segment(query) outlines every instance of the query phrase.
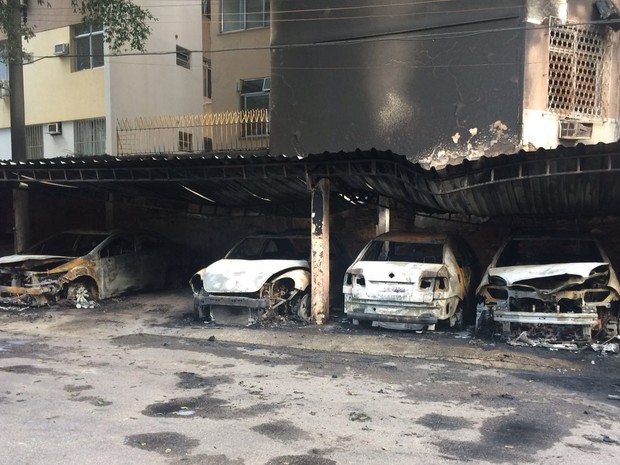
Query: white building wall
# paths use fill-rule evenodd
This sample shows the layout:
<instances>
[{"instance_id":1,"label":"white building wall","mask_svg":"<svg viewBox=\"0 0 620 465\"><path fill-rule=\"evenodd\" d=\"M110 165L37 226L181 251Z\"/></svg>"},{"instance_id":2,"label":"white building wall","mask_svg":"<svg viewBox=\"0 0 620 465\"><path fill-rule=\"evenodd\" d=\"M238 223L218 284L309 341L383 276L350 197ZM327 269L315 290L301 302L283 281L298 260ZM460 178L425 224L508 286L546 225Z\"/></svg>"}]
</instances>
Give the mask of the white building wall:
<instances>
[{"instance_id":1,"label":"white building wall","mask_svg":"<svg viewBox=\"0 0 620 465\"><path fill-rule=\"evenodd\" d=\"M181 2L171 2L167 0L140 0L135 3L145 5L158 20L150 23L152 33L147 45L147 53L107 58L106 63L107 115L107 153L116 154L116 123L119 118L149 117L151 116L201 114L203 110L202 83L203 68L202 61L202 19L201 0L185 0ZM191 70L176 64L176 45L191 51Z\"/></svg>"}]
</instances>

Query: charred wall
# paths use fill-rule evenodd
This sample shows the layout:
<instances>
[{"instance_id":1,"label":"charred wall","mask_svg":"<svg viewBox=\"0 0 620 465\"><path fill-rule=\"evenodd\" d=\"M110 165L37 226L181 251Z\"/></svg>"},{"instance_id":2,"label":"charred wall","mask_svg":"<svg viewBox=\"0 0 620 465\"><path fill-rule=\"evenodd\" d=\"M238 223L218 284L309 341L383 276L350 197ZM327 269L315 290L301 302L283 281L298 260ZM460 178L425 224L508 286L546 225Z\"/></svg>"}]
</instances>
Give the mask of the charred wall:
<instances>
[{"instance_id":1,"label":"charred wall","mask_svg":"<svg viewBox=\"0 0 620 465\"><path fill-rule=\"evenodd\" d=\"M374 148L406 155L417 162L439 157L458 159L472 154L487 155L514 151L519 142L523 94L524 18L526 11L523 0L497 0L489 8L489 2L480 0L437 2L415 1L397 4L384 0L349 0L332 9L328 0L299 1L277 0L272 2L272 28L271 141L272 153L302 154Z\"/></svg>"}]
</instances>

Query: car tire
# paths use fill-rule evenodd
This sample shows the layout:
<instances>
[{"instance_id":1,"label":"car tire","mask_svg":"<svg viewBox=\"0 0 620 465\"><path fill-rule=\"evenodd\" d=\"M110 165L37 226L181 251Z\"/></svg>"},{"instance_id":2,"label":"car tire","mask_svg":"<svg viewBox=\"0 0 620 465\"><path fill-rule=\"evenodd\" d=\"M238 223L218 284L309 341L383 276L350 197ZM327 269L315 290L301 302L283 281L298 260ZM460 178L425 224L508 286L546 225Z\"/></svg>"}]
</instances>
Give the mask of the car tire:
<instances>
[{"instance_id":1,"label":"car tire","mask_svg":"<svg viewBox=\"0 0 620 465\"><path fill-rule=\"evenodd\" d=\"M302 320L306 322L312 322L311 303L310 296L310 292L306 292L299 296L296 300L294 305L292 309L294 314L298 316Z\"/></svg>"},{"instance_id":2,"label":"car tire","mask_svg":"<svg viewBox=\"0 0 620 465\"><path fill-rule=\"evenodd\" d=\"M95 304L98 299L98 292L96 287L94 284L84 280L78 280L70 283L67 289L67 299L73 303L78 308L94 308Z\"/></svg>"}]
</instances>

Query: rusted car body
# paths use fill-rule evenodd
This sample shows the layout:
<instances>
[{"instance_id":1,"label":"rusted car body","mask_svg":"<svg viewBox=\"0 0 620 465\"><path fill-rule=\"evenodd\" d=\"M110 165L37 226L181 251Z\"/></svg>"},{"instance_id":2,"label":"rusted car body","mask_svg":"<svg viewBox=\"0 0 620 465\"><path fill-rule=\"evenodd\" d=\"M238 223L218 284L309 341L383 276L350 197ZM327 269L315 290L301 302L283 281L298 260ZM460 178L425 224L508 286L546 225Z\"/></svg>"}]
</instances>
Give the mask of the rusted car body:
<instances>
[{"instance_id":1,"label":"rusted car body","mask_svg":"<svg viewBox=\"0 0 620 465\"><path fill-rule=\"evenodd\" d=\"M452 326L460 325L468 304L475 278L476 258L467 244L456 236L442 235L428 235L409 233L386 233L369 242L346 272L343 287L345 314L356 324L364 322L390 329L434 329L437 322L446 321Z\"/></svg>"},{"instance_id":2,"label":"rusted car body","mask_svg":"<svg viewBox=\"0 0 620 465\"><path fill-rule=\"evenodd\" d=\"M24 253L0 257L0 303L18 305L39 306L55 302L60 299L67 298L83 306L100 299L104 299L137 290L163 288L172 275L178 272L178 257L172 245L162 237L150 233L119 231L108 232L94 231L68 231L52 237L35 245Z\"/></svg>"},{"instance_id":3,"label":"rusted car body","mask_svg":"<svg viewBox=\"0 0 620 465\"><path fill-rule=\"evenodd\" d=\"M250 324L279 315L294 314L304 319L309 320L309 302L310 266L308 260L310 253L310 240L307 234L259 234L246 237L234 246L224 258L198 271L189 281L193 292L195 316L199 319L209 321L229 320L234 314L238 317L236 322L246 321Z\"/></svg>"},{"instance_id":4,"label":"rusted car body","mask_svg":"<svg viewBox=\"0 0 620 465\"><path fill-rule=\"evenodd\" d=\"M607 256L597 240L589 236L560 234L546 235L523 234L514 236L506 241L497 252L483 277L478 289L477 326L488 320L502 323L504 335L510 335L513 327L527 325L531 327L544 326L582 327L584 338L590 339L593 330L601 331L606 335L616 335L618 331L618 313L620 294L620 284Z\"/></svg>"}]
</instances>

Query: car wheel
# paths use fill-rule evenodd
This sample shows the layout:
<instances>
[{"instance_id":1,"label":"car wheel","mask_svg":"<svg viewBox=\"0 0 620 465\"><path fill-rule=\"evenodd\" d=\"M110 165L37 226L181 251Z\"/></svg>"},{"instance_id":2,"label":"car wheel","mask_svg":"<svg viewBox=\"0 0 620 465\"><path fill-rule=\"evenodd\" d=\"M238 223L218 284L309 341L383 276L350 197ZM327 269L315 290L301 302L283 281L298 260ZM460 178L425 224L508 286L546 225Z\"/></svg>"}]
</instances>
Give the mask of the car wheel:
<instances>
[{"instance_id":1,"label":"car wheel","mask_svg":"<svg viewBox=\"0 0 620 465\"><path fill-rule=\"evenodd\" d=\"M293 307L293 313L297 315L301 320L308 322L312 322L311 305L310 295L307 291L297 299Z\"/></svg>"},{"instance_id":2,"label":"car wheel","mask_svg":"<svg viewBox=\"0 0 620 465\"><path fill-rule=\"evenodd\" d=\"M67 289L67 298L75 304L76 308L94 308L98 297L97 287L93 284L85 281L75 281L70 283Z\"/></svg>"}]
</instances>

